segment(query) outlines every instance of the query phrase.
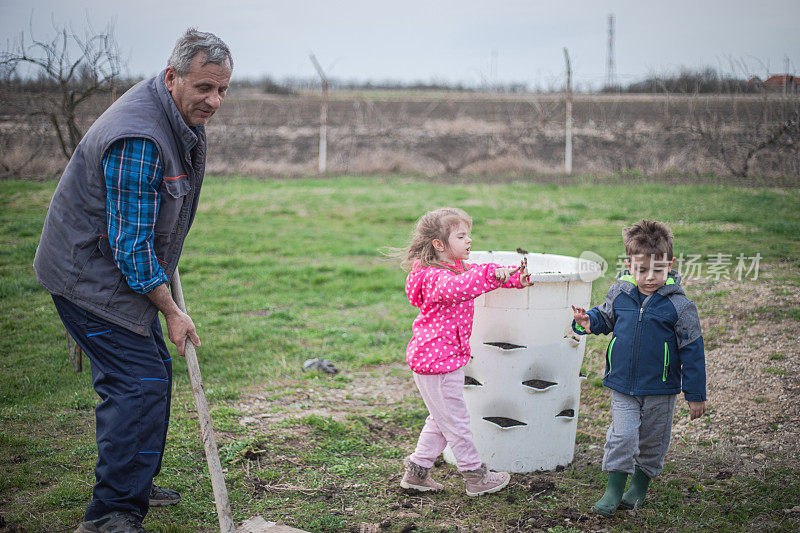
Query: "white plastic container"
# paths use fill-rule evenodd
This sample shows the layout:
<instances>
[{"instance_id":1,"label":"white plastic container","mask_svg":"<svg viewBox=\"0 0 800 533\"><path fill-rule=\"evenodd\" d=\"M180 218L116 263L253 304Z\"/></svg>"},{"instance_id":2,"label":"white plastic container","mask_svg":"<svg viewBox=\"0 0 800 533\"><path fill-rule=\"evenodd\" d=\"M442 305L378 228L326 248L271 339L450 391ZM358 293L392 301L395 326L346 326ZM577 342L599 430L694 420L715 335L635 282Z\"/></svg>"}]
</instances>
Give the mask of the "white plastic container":
<instances>
[{"instance_id":1,"label":"white plastic container","mask_svg":"<svg viewBox=\"0 0 800 533\"><path fill-rule=\"evenodd\" d=\"M571 331L572 305L588 308L591 295L591 282L602 274L600 265L584 259L548 254L505 252L470 252L469 263L493 263L516 267L525 256L534 286L524 289L499 289L476 298L471 344L472 359L464 368L466 377L464 395L471 418L472 434L480 456L490 469L520 473L554 469L573 460L580 395L580 370L585 348L585 337L576 335ZM443 456L449 463L456 462L448 446Z\"/></svg>"}]
</instances>

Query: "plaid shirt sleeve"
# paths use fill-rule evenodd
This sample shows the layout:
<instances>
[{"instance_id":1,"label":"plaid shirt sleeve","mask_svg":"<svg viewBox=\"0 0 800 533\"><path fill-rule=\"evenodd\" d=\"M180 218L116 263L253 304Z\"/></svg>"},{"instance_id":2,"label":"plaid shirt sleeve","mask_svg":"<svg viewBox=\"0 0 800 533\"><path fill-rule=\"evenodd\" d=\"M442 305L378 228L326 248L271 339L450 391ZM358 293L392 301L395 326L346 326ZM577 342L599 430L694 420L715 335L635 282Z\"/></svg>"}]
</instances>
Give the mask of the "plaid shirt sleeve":
<instances>
[{"instance_id":1,"label":"plaid shirt sleeve","mask_svg":"<svg viewBox=\"0 0 800 533\"><path fill-rule=\"evenodd\" d=\"M117 141L108 149L102 161L107 189L106 205L108 237L116 264L123 273L132 291L143 294L168 281L166 274L159 264L153 246L154 230L159 208L160 196L158 191L163 179L163 171L155 142L142 138L126 138Z\"/></svg>"}]
</instances>

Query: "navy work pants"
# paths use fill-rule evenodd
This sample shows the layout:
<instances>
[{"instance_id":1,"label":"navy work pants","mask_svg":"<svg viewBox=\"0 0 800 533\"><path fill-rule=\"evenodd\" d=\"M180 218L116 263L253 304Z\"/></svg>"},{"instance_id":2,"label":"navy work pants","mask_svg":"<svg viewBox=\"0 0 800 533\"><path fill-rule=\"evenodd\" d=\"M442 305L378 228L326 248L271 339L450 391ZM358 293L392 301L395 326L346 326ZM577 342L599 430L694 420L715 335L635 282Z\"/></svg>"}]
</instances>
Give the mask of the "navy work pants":
<instances>
[{"instance_id":1,"label":"navy work pants","mask_svg":"<svg viewBox=\"0 0 800 533\"><path fill-rule=\"evenodd\" d=\"M98 458L95 470L96 483L93 489L93 498L85 513L85 520L94 520L112 511L125 511L137 513L144 519L149 507L149 495L154 476L158 474L165 445L170 409L172 377L171 358L164 341L158 315L150 325L150 337L144 337L102 319L61 297L53 295L53 299L57 310L67 330L90 359L93 385L101 400L95 409Z\"/></svg>"}]
</instances>

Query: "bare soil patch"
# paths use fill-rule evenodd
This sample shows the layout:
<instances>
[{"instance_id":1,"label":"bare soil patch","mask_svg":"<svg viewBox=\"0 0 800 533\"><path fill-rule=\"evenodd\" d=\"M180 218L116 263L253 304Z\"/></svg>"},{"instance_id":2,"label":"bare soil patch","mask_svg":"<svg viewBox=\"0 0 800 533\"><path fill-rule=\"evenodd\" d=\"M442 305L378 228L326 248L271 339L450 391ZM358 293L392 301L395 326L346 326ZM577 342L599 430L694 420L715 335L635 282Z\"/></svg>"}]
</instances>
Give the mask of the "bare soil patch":
<instances>
[{"instance_id":1,"label":"bare soil patch","mask_svg":"<svg viewBox=\"0 0 800 533\"><path fill-rule=\"evenodd\" d=\"M310 386L308 381L289 380L275 385L276 390L285 390L279 397L256 395L245 395L235 408L244 414L239 423L267 426L283 420L314 415L331 418L341 421L352 415L367 415L377 410L384 410L401 405L415 397L417 392L409 370L407 374L403 372L404 368L395 364L388 372L384 369L377 370L373 369L345 372L352 381L342 386L328 387L324 380L325 375L320 375L322 380Z\"/></svg>"},{"instance_id":2,"label":"bare soil patch","mask_svg":"<svg viewBox=\"0 0 800 533\"><path fill-rule=\"evenodd\" d=\"M701 318L707 345L708 394L711 411L704 423L696 426L677 416L673 434L685 444L695 444L705 439L710 440L717 453L726 457L734 470L760 472L769 463L797 466L800 455L800 403L797 399L800 388L800 347L797 337L800 303L800 293L797 286L785 285L781 281L792 267L777 265L762 273L758 281L709 280L694 282L687 290L698 292L717 292L711 308Z\"/></svg>"}]
</instances>

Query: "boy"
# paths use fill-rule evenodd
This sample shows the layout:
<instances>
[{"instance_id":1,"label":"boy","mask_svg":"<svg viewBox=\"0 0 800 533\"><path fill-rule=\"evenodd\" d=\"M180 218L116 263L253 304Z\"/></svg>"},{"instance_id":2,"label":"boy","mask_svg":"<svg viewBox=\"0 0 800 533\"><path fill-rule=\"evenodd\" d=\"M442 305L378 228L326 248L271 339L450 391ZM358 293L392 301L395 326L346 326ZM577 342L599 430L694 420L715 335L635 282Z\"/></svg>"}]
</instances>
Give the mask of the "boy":
<instances>
[{"instance_id":1,"label":"boy","mask_svg":"<svg viewBox=\"0 0 800 533\"><path fill-rule=\"evenodd\" d=\"M688 403L691 420L700 417L705 411L705 370L703 341L696 307L685 295L679 284L680 275L671 269L674 262L671 230L662 222L644 220L622 231L627 256L625 263L628 269L609 290L604 303L588 311L574 307L573 330L580 334L612 334L606 353L606 373L602 383L612 391L612 423L607 433L602 468L609 473L605 495L592 507L595 513L611 517L618 508L629 509L639 507L644 501L650 481L661 472L669 443L676 396L682 389ZM629 474L633 474L630 488L623 494Z\"/></svg>"}]
</instances>

